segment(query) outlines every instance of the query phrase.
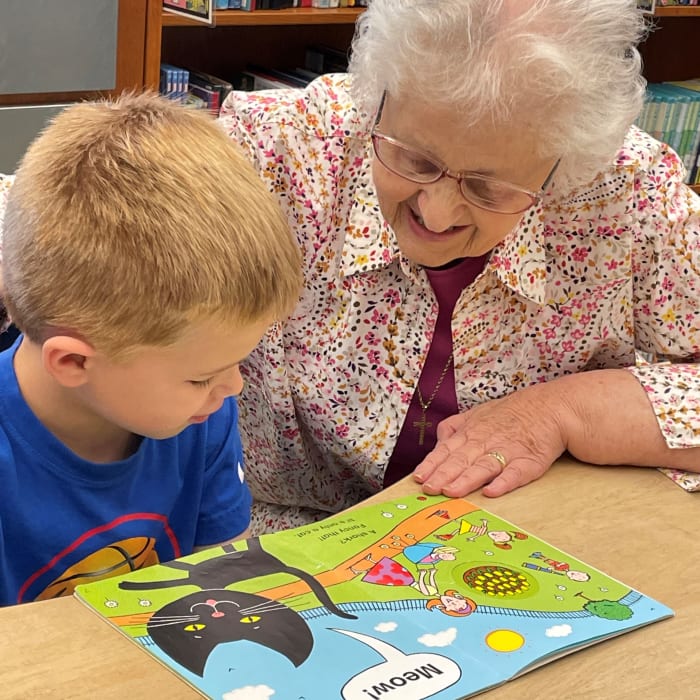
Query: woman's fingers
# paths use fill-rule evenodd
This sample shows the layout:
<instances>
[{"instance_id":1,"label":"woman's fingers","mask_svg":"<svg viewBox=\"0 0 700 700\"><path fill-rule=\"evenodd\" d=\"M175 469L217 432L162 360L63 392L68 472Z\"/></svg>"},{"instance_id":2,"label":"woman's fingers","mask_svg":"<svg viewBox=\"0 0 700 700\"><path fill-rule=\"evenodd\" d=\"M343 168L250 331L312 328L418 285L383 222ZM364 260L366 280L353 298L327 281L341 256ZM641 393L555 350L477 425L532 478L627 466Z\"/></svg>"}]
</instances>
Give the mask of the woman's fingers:
<instances>
[{"instance_id":1,"label":"woman's fingers","mask_svg":"<svg viewBox=\"0 0 700 700\"><path fill-rule=\"evenodd\" d=\"M423 485L424 492L459 497L465 496L483 486L484 496L497 497L539 478L564 451L565 446L557 421L546 417L541 405L531 400L527 390L523 390L475 408L465 413L450 417L438 425L438 442L434 450L416 467L414 478Z\"/></svg>"}]
</instances>

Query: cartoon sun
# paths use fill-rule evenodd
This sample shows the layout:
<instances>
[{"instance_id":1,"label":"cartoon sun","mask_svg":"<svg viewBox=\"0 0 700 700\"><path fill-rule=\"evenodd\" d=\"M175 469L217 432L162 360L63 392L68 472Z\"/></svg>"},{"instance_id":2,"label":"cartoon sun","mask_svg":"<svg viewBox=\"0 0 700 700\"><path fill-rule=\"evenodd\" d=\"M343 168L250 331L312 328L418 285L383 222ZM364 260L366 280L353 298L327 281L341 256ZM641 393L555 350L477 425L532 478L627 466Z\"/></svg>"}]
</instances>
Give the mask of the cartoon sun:
<instances>
[{"instance_id":1,"label":"cartoon sun","mask_svg":"<svg viewBox=\"0 0 700 700\"><path fill-rule=\"evenodd\" d=\"M502 652L510 652L515 651L521 648L525 641L524 637L519 633L512 630L504 629L499 629L491 632L485 638L486 644L495 651Z\"/></svg>"}]
</instances>

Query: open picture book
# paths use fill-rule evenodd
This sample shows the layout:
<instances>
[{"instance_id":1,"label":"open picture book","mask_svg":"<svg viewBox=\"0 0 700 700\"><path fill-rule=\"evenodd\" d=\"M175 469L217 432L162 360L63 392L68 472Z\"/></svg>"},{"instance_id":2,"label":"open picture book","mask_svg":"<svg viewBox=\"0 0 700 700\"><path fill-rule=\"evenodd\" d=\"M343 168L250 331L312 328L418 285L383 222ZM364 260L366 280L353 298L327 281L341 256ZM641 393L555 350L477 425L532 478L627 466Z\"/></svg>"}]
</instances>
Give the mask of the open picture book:
<instances>
[{"instance_id":1,"label":"open picture book","mask_svg":"<svg viewBox=\"0 0 700 700\"><path fill-rule=\"evenodd\" d=\"M416 494L357 509L310 525L208 550L105 580L78 586L74 594L205 696L219 700L330 700L419 700L425 698L452 700L470 697L571 652L673 615L671 609L465 500Z\"/></svg>"}]
</instances>

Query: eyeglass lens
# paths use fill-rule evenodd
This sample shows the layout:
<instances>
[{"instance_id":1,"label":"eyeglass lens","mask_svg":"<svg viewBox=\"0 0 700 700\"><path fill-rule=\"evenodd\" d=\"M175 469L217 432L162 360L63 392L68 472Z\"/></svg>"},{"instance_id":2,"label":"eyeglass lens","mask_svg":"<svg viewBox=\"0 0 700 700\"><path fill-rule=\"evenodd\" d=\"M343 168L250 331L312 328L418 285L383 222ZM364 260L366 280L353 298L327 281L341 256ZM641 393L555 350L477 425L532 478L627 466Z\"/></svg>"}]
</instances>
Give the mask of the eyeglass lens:
<instances>
[{"instance_id":1,"label":"eyeglass lens","mask_svg":"<svg viewBox=\"0 0 700 700\"><path fill-rule=\"evenodd\" d=\"M389 170L411 181L428 184L439 180L445 172L442 166L420 153L387 139L380 134L374 133L373 140L375 153L380 162ZM482 208L505 213L517 213L530 207L535 201L529 194L499 181L477 176L464 176L459 178L460 190L465 199Z\"/></svg>"}]
</instances>

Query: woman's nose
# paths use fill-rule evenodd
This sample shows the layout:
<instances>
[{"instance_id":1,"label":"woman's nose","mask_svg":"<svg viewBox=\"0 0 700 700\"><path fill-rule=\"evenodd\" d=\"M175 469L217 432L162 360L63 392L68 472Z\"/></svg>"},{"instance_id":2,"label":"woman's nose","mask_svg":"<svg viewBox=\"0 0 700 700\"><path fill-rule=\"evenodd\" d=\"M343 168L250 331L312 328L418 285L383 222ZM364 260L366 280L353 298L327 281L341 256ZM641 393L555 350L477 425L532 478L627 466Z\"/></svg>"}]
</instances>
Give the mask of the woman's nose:
<instances>
[{"instance_id":1,"label":"woman's nose","mask_svg":"<svg viewBox=\"0 0 700 700\"><path fill-rule=\"evenodd\" d=\"M453 226L463 226L470 223L469 209L466 201L461 194L459 183L452 178L445 177L434 183L424 185L418 195L417 204L425 227L434 232L439 233L447 230Z\"/></svg>"}]
</instances>

